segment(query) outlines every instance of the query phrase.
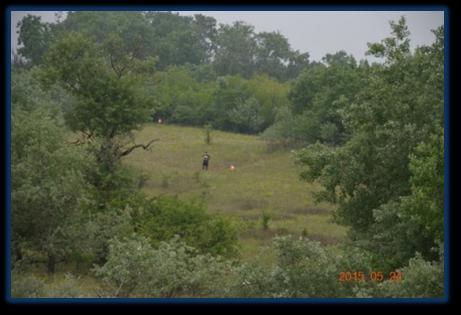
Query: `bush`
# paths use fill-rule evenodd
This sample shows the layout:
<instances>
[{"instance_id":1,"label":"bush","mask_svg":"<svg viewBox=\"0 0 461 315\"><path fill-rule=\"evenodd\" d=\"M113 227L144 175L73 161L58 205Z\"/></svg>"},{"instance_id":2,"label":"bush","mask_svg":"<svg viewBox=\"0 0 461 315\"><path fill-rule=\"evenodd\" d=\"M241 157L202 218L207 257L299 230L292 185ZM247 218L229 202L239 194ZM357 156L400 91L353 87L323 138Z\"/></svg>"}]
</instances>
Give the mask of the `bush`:
<instances>
[{"instance_id":1,"label":"bush","mask_svg":"<svg viewBox=\"0 0 461 315\"><path fill-rule=\"evenodd\" d=\"M439 253L441 259L432 262L426 261L419 254L410 260L407 266L399 270L403 275L403 281L389 280L389 276L385 276L386 281L380 282L368 280L339 282L339 273L361 271L367 277L374 271L379 270L373 263L373 254L349 244L337 249L333 252L328 248L322 247L319 243L304 239L295 240L291 236L275 238L274 240L278 255L277 263L272 268L270 281L266 282L266 287L270 288L272 296L301 297L399 297L411 298L416 297L422 298L443 296L444 271L443 266L443 253Z\"/></svg>"},{"instance_id":2,"label":"bush","mask_svg":"<svg viewBox=\"0 0 461 315\"><path fill-rule=\"evenodd\" d=\"M262 226L263 230L268 230L269 226L269 222L271 218L271 214L268 212L263 210L261 219L262 221Z\"/></svg>"},{"instance_id":3,"label":"bush","mask_svg":"<svg viewBox=\"0 0 461 315\"><path fill-rule=\"evenodd\" d=\"M196 248L203 253L210 253L214 255L218 255L231 256L237 254L237 235L234 227L228 220L207 214L204 204L199 201L182 201L175 197L160 197L149 199L140 195L132 198L127 202L132 209L132 221L137 232L141 235L146 237L150 240L152 245L157 246L160 241L166 241L178 234L187 244Z\"/></svg>"},{"instance_id":4,"label":"bush","mask_svg":"<svg viewBox=\"0 0 461 315\"><path fill-rule=\"evenodd\" d=\"M332 298L343 297L354 297L359 290L363 291L369 288L371 284L367 282L360 283L356 282L339 282L339 273L349 271L363 271L365 275L370 269L370 258L368 254L350 247L344 248L332 249L321 246L319 242L312 241L306 238L296 239L292 236L275 237L273 241L277 256L276 262L271 266L263 266L258 259L253 262L244 264L236 269L236 277L231 286L231 291L234 296L253 297L326 297Z\"/></svg>"},{"instance_id":5,"label":"bush","mask_svg":"<svg viewBox=\"0 0 461 315\"><path fill-rule=\"evenodd\" d=\"M130 208L123 208L120 204L120 208L118 208L114 201L108 211L96 213L91 216L91 220L89 220L83 228L86 234L86 239L82 240L80 247L85 250L85 254L89 256L88 260L98 263L103 263L106 261L109 250L109 240L115 237L122 238L131 235L135 229L131 224Z\"/></svg>"},{"instance_id":6,"label":"bush","mask_svg":"<svg viewBox=\"0 0 461 315\"><path fill-rule=\"evenodd\" d=\"M251 263L242 265L238 270L237 282L232 287L236 295L259 297L336 297L338 290L337 270L334 258L319 243L304 239L297 240L290 236L274 237L274 246L277 253L277 260L275 264L270 267L264 267L257 263Z\"/></svg>"},{"instance_id":7,"label":"bush","mask_svg":"<svg viewBox=\"0 0 461 315\"><path fill-rule=\"evenodd\" d=\"M255 261L245 263L237 267L235 271L236 275L230 285L230 291L232 296L248 298L255 297L274 297L274 287L273 289L274 282L271 276L271 267L263 266L259 261L259 257L256 257Z\"/></svg>"},{"instance_id":8,"label":"bush","mask_svg":"<svg viewBox=\"0 0 461 315\"><path fill-rule=\"evenodd\" d=\"M109 254L107 263L102 266L97 266L94 270L97 276L101 277L112 290L112 294L116 296L163 297L217 295L225 295L221 281L231 269L230 265L220 258L209 255L201 255L193 248L187 245L176 236L168 242L161 242L158 248L154 249L147 238L134 235L131 239L125 239L121 241L117 239L111 241Z\"/></svg>"},{"instance_id":9,"label":"bush","mask_svg":"<svg viewBox=\"0 0 461 315\"><path fill-rule=\"evenodd\" d=\"M414 258L410 259L408 266L405 267L399 270L403 276L403 280L399 281L386 281L378 285L376 292L377 295L384 297L418 298L437 297L442 297L444 294L444 271L443 260L430 262L423 259L421 255L417 254Z\"/></svg>"},{"instance_id":10,"label":"bush","mask_svg":"<svg viewBox=\"0 0 461 315\"><path fill-rule=\"evenodd\" d=\"M232 126L232 130L237 132L248 133L256 133L261 131L264 124L264 119L260 112L260 107L261 107L256 98L251 97L244 101L242 100L236 102L236 106L227 112L228 119Z\"/></svg>"},{"instance_id":11,"label":"bush","mask_svg":"<svg viewBox=\"0 0 461 315\"><path fill-rule=\"evenodd\" d=\"M275 282L278 283L278 293L283 296L284 295L291 297L333 297L337 296L339 284L338 279L339 270L338 270L333 256L318 242L311 241L307 239L300 239L296 240L290 236L274 238L274 244L278 254L277 264L272 272L272 276Z\"/></svg>"}]
</instances>

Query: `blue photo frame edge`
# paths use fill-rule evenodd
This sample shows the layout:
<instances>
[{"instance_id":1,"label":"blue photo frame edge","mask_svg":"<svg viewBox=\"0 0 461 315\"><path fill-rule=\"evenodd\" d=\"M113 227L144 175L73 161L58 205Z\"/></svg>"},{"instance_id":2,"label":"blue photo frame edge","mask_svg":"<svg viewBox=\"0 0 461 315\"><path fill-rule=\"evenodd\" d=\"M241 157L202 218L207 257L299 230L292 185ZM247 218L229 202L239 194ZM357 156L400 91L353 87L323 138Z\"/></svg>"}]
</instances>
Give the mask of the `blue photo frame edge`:
<instances>
[{"instance_id":1,"label":"blue photo frame edge","mask_svg":"<svg viewBox=\"0 0 461 315\"><path fill-rule=\"evenodd\" d=\"M443 5L350 5L346 6L330 5L295 5L291 6L273 5L246 6L226 5L171 5L133 6L76 6L72 5L44 6L32 6L9 6L5 12L4 20L5 26L5 62L6 68L5 79L5 96L6 112L4 124L5 128L5 150L6 154L5 175L5 189L6 193L5 204L5 255L6 259L5 270L5 298L8 303L15 304L95 303L126 304L139 304L160 303L164 304L203 303L243 303L292 304L318 304L322 303L331 304L371 304L375 303L398 304L440 304L447 303L450 299L450 227L448 223L450 216L450 130L450 71L449 67L450 55L450 16L448 7ZM11 259L10 255L11 227L11 181L11 90L11 11L100 11L102 10L131 11L166 10L171 11L385 11L444 11L444 119L444 234L445 232L444 253L444 297L438 298L169 298L28 298L11 298Z\"/></svg>"}]
</instances>

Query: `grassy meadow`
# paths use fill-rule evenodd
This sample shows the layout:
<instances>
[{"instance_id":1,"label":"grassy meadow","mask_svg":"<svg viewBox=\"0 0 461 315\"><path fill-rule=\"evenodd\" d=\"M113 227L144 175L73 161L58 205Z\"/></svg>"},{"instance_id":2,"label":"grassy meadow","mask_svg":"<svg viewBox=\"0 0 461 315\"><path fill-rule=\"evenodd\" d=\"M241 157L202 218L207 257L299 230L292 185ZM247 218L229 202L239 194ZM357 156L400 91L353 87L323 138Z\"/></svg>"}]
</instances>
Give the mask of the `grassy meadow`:
<instances>
[{"instance_id":1,"label":"grassy meadow","mask_svg":"<svg viewBox=\"0 0 461 315\"><path fill-rule=\"evenodd\" d=\"M251 257L257 250L262 249L275 235L290 234L300 235L304 233L310 238L321 242L326 245L335 244L345 236L346 229L331 222L331 214L332 206L328 204L315 204L310 193L319 189L315 185L301 181L299 177L299 168L295 165L290 151L269 151L265 143L257 137L218 131L212 131L212 141L208 146L205 142L204 130L199 128L149 123L135 135L136 143L145 143L152 139L158 139L149 150L138 150L124 158L124 163L131 166L143 174L142 190L150 196L163 195L178 195L181 199L200 198L205 200L209 211L231 218L238 228L242 258ZM208 171L201 171L201 158L205 151L211 156ZM262 218L263 214L269 217L268 228L263 230ZM231 170L229 165L234 165L235 169Z\"/></svg>"}]
</instances>

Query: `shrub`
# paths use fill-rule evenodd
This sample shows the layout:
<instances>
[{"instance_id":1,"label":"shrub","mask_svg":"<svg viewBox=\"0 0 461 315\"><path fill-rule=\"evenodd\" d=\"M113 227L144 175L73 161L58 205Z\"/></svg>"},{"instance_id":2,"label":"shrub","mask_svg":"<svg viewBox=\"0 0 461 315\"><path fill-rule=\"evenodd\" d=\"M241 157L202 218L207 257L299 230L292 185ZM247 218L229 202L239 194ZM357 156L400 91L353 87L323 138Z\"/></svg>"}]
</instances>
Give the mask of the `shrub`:
<instances>
[{"instance_id":1,"label":"shrub","mask_svg":"<svg viewBox=\"0 0 461 315\"><path fill-rule=\"evenodd\" d=\"M368 282L363 283L351 282L343 283L339 281L339 273L343 271L362 271L367 274L369 268L369 255L353 248L335 249L334 253L332 249L323 246L318 242L303 238L296 239L292 236L274 237L274 245L277 255L276 261L270 266L263 266L258 259L253 262L244 264L236 269L236 277L231 286L232 294L236 296L253 297L354 297L359 290L363 291L371 286Z\"/></svg>"},{"instance_id":2,"label":"shrub","mask_svg":"<svg viewBox=\"0 0 461 315\"><path fill-rule=\"evenodd\" d=\"M161 242L157 249L153 248L147 238L135 235L130 239L125 239L121 241L117 239L111 241L110 250L107 263L102 266L97 266L94 270L97 276L101 277L112 289L113 296L127 296L132 295L144 297L165 297L184 296L223 295L224 291L221 280L231 269L230 265L218 257L214 257L208 254L204 255L199 254L195 249L187 245L176 236L168 242Z\"/></svg>"},{"instance_id":3,"label":"shrub","mask_svg":"<svg viewBox=\"0 0 461 315\"><path fill-rule=\"evenodd\" d=\"M80 246L86 255L91 257L82 257L97 263L103 263L106 261L109 250L109 240L115 237L122 238L131 235L135 229L131 224L131 218L130 213L131 209L125 207L125 208L113 201L108 211L95 213L83 228L86 234L86 239L82 239Z\"/></svg>"},{"instance_id":4,"label":"shrub","mask_svg":"<svg viewBox=\"0 0 461 315\"><path fill-rule=\"evenodd\" d=\"M236 272L236 276L231 283L230 287L231 295L238 297L250 298L251 297L272 297L274 294L274 290L273 286L274 282L271 276L271 267L263 266L259 261L257 256L256 261L245 263L237 267L235 271Z\"/></svg>"},{"instance_id":5,"label":"shrub","mask_svg":"<svg viewBox=\"0 0 461 315\"><path fill-rule=\"evenodd\" d=\"M267 230L269 227L269 222L271 218L270 212L264 211L262 213L262 226L263 230Z\"/></svg>"},{"instance_id":6,"label":"shrub","mask_svg":"<svg viewBox=\"0 0 461 315\"><path fill-rule=\"evenodd\" d=\"M423 259L419 252L415 257L410 260L407 266L399 270L403 276L401 281L393 281L389 280L379 284L375 294L384 297L418 298L437 297L442 297L444 294L444 273L443 260L430 262Z\"/></svg>"},{"instance_id":7,"label":"shrub","mask_svg":"<svg viewBox=\"0 0 461 315\"><path fill-rule=\"evenodd\" d=\"M111 293L115 296L127 296L141 283L146 280L145 276L146 272L150 266L150 256L152 253L152 249L147 239L142 237L130 239L124 239L124 241L120 241L116 238L110 241L109 246L109 252L107 257L107 261L102 267L96 266L94 269L95 274L103 279L104 283L109 285L109 289L113 288Z\"/></svg>"},{"instance_id":8,"label":"shrub","mask_svg":"<svg viewBox=\"0 0 461 315\"><path fill-rule=\"evenodd\" d=\"M338 277L339 271L335 262L334 256L317 242L306 239L295 239L291 236L274 238L274 244L278 254L277 263L272 273L272 276L277 285L278 294L291 297L333 297L337 296L338 290Z\"/></svg>"},{"instance_id":9,"label":"shrub","mask_svg":"<svg viewBox=\"0 0 461 315\"><path fill-rule=\"evenodd\" d=\"M203 253L205 252L217 255L231 256L237 253L237 234L231 222L223 218L214 216L207 214L204 204L200 201L182 201L176 197L160 197L149 199L142 196L138 196L129 200L128 203L132 209L132 221L137 232L150 240L152 245L157 246L160 241L166 241L178 234L187 244L196 248Z\"/></svg>"}]
</instances>

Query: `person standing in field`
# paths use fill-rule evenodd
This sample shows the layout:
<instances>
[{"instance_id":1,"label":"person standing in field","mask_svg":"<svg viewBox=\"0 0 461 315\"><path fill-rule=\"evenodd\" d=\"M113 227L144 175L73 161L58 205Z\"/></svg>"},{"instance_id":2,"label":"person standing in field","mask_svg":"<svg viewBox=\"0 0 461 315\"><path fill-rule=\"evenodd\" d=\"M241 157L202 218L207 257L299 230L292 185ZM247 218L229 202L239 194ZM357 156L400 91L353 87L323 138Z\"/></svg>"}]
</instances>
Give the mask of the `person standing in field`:
<instances>
[{"instance_id":1,"label":"person standing in field","mask_svg":"<svg viewBox=\"0 0 461 315\"><path fill-rule=\"evenodd\" d=\"M210 157L206 151L204 155L202 158L202 170L208 170L208 168Z\"/></svg>"}]
</instances>

